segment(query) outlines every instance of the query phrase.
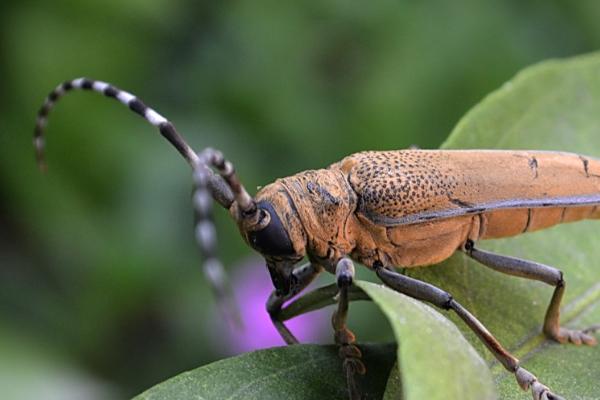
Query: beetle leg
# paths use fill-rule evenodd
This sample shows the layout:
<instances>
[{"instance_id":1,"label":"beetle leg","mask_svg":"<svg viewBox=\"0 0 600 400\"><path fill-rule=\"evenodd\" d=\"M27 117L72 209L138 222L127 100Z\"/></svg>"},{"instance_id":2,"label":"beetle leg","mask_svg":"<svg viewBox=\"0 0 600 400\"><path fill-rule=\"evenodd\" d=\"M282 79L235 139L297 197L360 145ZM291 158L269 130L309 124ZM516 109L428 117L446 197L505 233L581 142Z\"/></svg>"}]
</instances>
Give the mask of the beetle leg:
<instances>
[{"instance_id":1,"label":"beetle leg","mask_svg":"<svg viewBox=\"0 0 600 400\"><path fill-rule=\"evenodd\" d=\"M336 264L336 279L339 290L337 310L332 314L332 323L334 330L334 335L335 341L340 347L339 353L340 357L344 359L343 365L347 380L350 400L360 400L361 396L355 380L355 374L365 375L366 369L361 360L362 355L360 350L355 344L355 336L346 326L349 302L348 297L348 289L352 284L355 272L353 262L348 258L343 258Z\"/></svg>"},{"instance_id":2,"label":"beetle leg","mask_svg":"<svg viewBox=\"0 0 600 400\"><path fill-rule=\"evenodd\" d=\"M272 322L274 326L286 344L290 345L299 343L298 339L294 335L279 317L281 309L283 305L286 300L284 296L278 296L274 290L269 297L266 303L266 309L270 316Z\"/></svg>"},{"instance_id":3,"label":"beetle leg","mask_svg":"<svg viewBox=\"0 0 600 400\"><path fill-rule=\"evenodd\" d=\"M560 326L559 318L560 314L560 305L565 289L566 284L563 278L563 273L557 269L543 264L512 257L497 254L475 248L472 241L468 241L464 247L465 253L469 256L485 266L506 274L517 276L540 281L556 287L547 310L544 322L543 331L546 336L561 343L571 342L577 345L583 344L592 345L597 345L597 339L589 334L598 328L597 326L582 330L572 330Z\"/></svg>"},{"instance_id":4,"label":"beetle leg","mask_svg":"<svg viewBox=\"0 0 600 400\"><path fill-rule=\"evenodd\" d=\"M284 296L277 295L276 291L273 291L266 302L266 309L270 316L272 322L278 332L287 345L300 343L297 339L280 318L280 314L283 304L303 290L307 286L308 286L321 271L321 267L312 263L307 263L294 269L292 272L293 279L295 283L290 289L290 292Z\"/></svg>"},{"instance_id":5,"label":"beetle leg","mask_svg":"<svg viewBox=\"0 0 600 400\"><path fill-rule=\"evenodd\" d=\"M445 310L453 310L479 338L505 368L514 374L519 385L525 390L531 389L534 400L553 399L558 400L563 399L554 394L532 374L520 366L519 360L507 351L480 321L454 299L450 294L431 284L409 277L400 274L383 267L381 263L376 262L373 267L379 278L388 286L397 291L419 300L425 301Z\"/></svg>"}]
</instances>

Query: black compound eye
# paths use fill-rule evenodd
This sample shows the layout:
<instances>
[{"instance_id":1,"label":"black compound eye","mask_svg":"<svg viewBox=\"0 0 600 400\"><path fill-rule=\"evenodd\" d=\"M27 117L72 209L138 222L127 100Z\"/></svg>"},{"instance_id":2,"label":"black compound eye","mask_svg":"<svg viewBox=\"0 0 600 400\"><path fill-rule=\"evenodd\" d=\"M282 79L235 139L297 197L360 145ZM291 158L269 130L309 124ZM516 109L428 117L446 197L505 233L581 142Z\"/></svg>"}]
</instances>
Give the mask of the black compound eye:
<instances>
[{"instance_id":1,"label":"black compound eye","mask_svg":"<svg viewBox=\"0 0 600 400\"><path fill-rule=\"evenodd\" d=\"M254 248L263 254L277 256L294 255L294 251L292 243L288 234L271 203L266 201L261 201L256 205L260 210L269 214L270 220L266 227L257 231L252 231L248 233L248 238L253 248Z\"/></svg>"}]
</instances>

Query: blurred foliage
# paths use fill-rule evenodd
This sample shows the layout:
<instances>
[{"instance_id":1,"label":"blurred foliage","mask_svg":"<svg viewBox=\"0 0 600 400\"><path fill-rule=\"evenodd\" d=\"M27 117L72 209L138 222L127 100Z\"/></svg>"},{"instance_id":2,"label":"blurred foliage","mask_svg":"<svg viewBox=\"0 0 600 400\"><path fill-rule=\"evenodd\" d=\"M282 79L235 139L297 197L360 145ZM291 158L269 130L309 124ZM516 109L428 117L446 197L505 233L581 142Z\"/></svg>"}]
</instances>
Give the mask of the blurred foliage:
<instances>
[{"instance_id":1,"label":"blurred foliage","mask_svg":"<svg viewBox=\"0 0 600 400\"><path fill-rule=\"evenodd\" d=\"M13 360L30 348L52 349L35 353L40 366L66 365L81 372L83 388L90 380L114 395L130 396L172 375L222 357L226 347L213 332L215 321L213 304L202 276L192 233L189 171L179 157L149 125L122 107L97 95L74 93L63 100L51 116L48 133L49 173L43 176L35 169L30 138L36 112L44 97L58 82L84 75L108 81L133 92L173 120L195 149L209 145L221 149L235 164L249 189L301 170L322 167L354 151L369 149L394 149L416 144L424 148L437 147L469 107L525 66L546 58L569 56L597 49L600 43L600 2L540 1L368 2L329 0L297 2L197 2L180 0L90 1L5 0L0 7L0 183L0 340L11 343ZM223 211L217 217L221 255L233 273L235 263L251 254ZM374 308L367 304L353 305L350 322L362 341L381 339L383 317L372 323Z\"/></svg>"}]
</instances>

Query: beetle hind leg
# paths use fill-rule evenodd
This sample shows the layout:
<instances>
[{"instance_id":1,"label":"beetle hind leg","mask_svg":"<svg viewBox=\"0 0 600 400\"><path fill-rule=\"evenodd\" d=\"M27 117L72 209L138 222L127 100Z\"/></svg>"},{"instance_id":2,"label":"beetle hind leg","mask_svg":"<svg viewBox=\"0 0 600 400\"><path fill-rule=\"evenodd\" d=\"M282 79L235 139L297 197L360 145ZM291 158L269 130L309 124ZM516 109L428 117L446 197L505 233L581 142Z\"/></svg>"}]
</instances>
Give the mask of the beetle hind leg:
<instances>
[{"instance_id":1,"label":"beetle hind leg","mask_svg":"<svg viewBox=\"0 0 600 400\"><path fill-rule=\"evenodd\" d=\"M382 263L375 263L373 267L377 275L386 285L399 292L420 300L428 302L444 310L453 310L478 337L506 369L515 375L517 382L524 391L530 389L534 400L564 400L563 398L553 393L535 377L532 373L520 366L519 360L506 350L478 319L453 298L449 293L433 285L398 273L383 267Z\"/></svg>"},{"instance_id":2,"label":"beetle hind leg","mask_svg":"<svg viewBox=\"0 0 600 400\"><path fill-rule=\"evenodd\" d=\"M335 341L340 347L339 354L343 361L343 366L347 381L350 400L360 400L361 396L355 378L355 374L364 375L366 372L366 368L361 360L362 354L360 350L355 344L355 335L348 329L346 325L349 301L348 296L348 289L352 284L354 277L354 266L352 262L349 258L343 258L337 263L336 270L336 278L339 291L338 307L332 316L332 323L334 330Z\"/></svg>"},{"instance_id":3,"label":"beetle hind leg","mask_svg":"<svg viewBox=\"0 0 600 400\"><path fill-rule=\"evenodd\" d=\"M546 336L560 343L565 343L570 342L576 345L586 344L592 346L596 345L598 341L595 337L589 334L599 330L600 326L595 326L581 330L571 329L560 326L560 306L565 290L566 284L563 278L563 274L560 270L540 263L502 255L478 249L474 245L473 241L467 241L462 250L470 257L477 261L481 264L502 273L540 281L555 287L554 292L546 313L543 327L543 331Z\"/></svg>"}]
</instances>

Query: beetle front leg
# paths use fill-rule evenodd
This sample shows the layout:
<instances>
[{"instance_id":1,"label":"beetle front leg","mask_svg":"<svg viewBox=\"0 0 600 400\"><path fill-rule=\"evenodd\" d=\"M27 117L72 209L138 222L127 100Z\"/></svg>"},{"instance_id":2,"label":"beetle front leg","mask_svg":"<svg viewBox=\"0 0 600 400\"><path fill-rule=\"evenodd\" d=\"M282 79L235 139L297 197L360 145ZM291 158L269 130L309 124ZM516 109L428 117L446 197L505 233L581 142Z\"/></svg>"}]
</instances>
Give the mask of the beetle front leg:
<instances>
[{"instance_id":1,"label":"beetle front leg","mask_svg":"<svg viewBox=\"0 0 600 400\"><path fill-rule=\"evenodd\" d=\"M479 338L506 369L514 374L519 385L525 390L531 389L534 400L558 400L565 399L554 394L531 373L520 366L519 360L506 350L481 322L453 298L450 294L435 286L400 274L383 267L382 263L375 263L373 267L379 278L388 286L397 291L419 300L425 301L445 310L453 310Z\"/></svg>"},{"instance_id":2,"label":"beetle front leg","mask_svg":"<svg viewBox=\"0 0 600 400\"><path fill-rule=\"evenodd\" d=\"M334 330L334 336L336 344L340 346L339 353L340 357L344 359L343 366L347 380L350 400L360 400L361 396L356 383L355 374L365 375L366 369L361 360L362 354L360 350L355 344L355 335L348 329L346 325L349 301L348 296L348 289L352 284L355 272L353 262L348 258L343 258L336 264L336 281L339 289L337 310L332 314L332 323Z\"/></svg>"},{"instance_id":3,"label":"beetle front leg","mask_svg":"<svg viewBox=\"0 0 600 400\"><path fill-rule=\"evenodd\" d=\"M298 344L299 342L298 340L280 318L280 313L284 302L288 300L284 297L278 296L274 290L269 297L266 303L266 309L270 316L272 322L277 331L287 345Z\"/></svg>"},{"instance_id":4,"label":"beetle front leg","mask_svg":"<svg viewBox=\"0 0 600 400\"><path fill-rule=\"evenodd\" d=\"M299 293L310 284L321 271L321 267L312 263L307 263L294 269L292 275L295 283L291 288L290 293L284 296L277 295L276 291L273 291L266 302L266 309L270 316L272 322L278 332L287 345L300 343L297 339L280 318L280 314L283 304Z\"/></svg>"},{"instance_id":5,"label":"beetle front leg","mask_svg":"<svg viewBox=\"0 0 600 400\"><path fill-rule=\"evenodd\" d=\"M593 346L597 344L597 339L589 334L595 330L599 330L597 326L582 330L574 330L561 327L559 322L560 312L560 305L565 289L566 284L563 278L563 273L557 269L543 264L502 255L482 250L475 248L473 241L467 241L463 251L469 256L483 265L500 272L507 274L540 281L556 287L547 310L544 322L543 331L546 336L561 343L571 342L577 345L585 344Z\"/></svg>"}]
</instances>

